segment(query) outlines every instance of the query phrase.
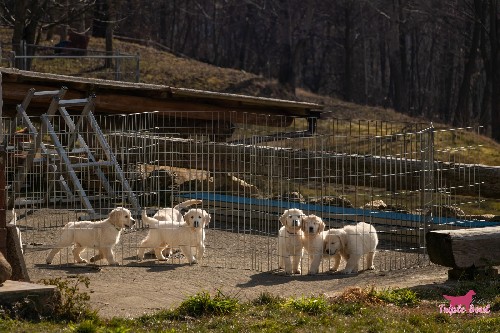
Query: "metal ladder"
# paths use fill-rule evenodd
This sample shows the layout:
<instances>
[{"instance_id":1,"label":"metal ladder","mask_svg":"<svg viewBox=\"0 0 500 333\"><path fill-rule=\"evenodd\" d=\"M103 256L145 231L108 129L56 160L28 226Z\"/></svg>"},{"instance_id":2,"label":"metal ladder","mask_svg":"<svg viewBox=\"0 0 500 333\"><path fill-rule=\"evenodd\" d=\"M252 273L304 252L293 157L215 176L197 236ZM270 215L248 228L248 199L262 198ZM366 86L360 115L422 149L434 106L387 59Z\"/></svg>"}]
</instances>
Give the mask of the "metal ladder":
<instances>
[{"instance_id":1,"label":"metal ladder","mask_svg":"<svg viewBox=\"0 0 500 333\"><path fill-rule=\"evenodd\" d=\"M41 149L44 156L50 156L49 150L42 141L43 133L47 131L42 127L39 133L31 121L27 113L27 109L30 103L33 98L52 98L47 114L54 115L57 109L57 105L55 97L62 98L68 89L61 88L60 90L48 91L36 91L32 88L27 93L21 104L17 105L16 110L16 116L10 124L10 128L4 138L4 143L6 151L15 150L16 146L8 147L12 139L16 134L16 127L20 124L26 125L28 129L28 133L33 137L26 157L22 165L17 166L13 183L13 193L19 193L28 173L34 162L38 162L42 159L37 159L36 156ZM10 195L8 202L8 209L12 209L14 205L14 195ZM68 195L72 194L63 178L61 180L63 189L65 189ZM57 167L49 162L49 168L53 169Z\"/></svg>"},{"instance_id":2,"label":"metal ladder","mask_svg":"<svg viewBox=\"0 0 500 333\"><path fill-rule=\"evenodd\" d=\"M101 167L112 168L120 183L123 191L136 214L140 214L140 207L136 197L129 184L120 166L96 120L92 112L95 106L95 95L82 99L62 99L68 88L62 87L58 92L35 92L31 89L25 99L26 103L17 106L18 115L28 126L30 132L34 137L33 141L23 167L16 179L14 189L19 191L33 162L36 155L40 149L47 158L51 159L51 152L42 141L43 134L48 134L51 138L57 155L60 160L61 170L56 170L57 166L52 163L56 177L69 198L74 199L73 192L68 185L68 180L72 184L75 191L83 205L89 213L88 219L102 218L102 214L97 214L78 177L77 170L84 168L92 169L110 198L117 196ZM48 96L52 96L52 100L47 112L41 116L41 129L39 134L27 116L26 109L32 96ZM106 160L98 160L94 155L78 130L86 119L91 130L106 157ZM69 139L66 147L64 147L52 123L53 119L58 110L69 130ZM83 107L76 124L68 112L66 107ZM84 162L76 163L72 162L71 155L85 155ZM15 121L13 125L15 131ZM13 134L12 127L10 133Z\"/></svg>"}]
</instances>

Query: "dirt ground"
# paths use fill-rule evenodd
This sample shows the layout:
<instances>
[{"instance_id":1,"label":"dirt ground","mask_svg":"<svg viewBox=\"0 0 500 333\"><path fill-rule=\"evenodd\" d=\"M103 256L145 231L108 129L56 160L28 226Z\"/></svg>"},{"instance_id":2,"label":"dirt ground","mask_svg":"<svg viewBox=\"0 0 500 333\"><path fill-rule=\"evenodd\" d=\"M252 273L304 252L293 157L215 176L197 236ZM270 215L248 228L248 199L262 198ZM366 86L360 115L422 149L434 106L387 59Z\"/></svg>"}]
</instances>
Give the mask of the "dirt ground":
<instances>
[{"instance_id":1,"label":"dirt ground","mask_svg":"<svg viewBox=\"0 0 500 333\"><path fill-rule=\"evenodd\" d=\"M102 317L135 317L145 314L150 314L157 310L175 307L188 297L202 291L206 291L214 294L219 290L226 295L237 297L243 301L255 299L259 294L266 291L275 295L299 297L324 294L328 296L352 286L384 288L394 288L422 286L429 287L445 284L447 279L447 268L432 265L425 267L391 271L364 271L356 275L345 276L337 274L322 273L315 276L301 275L289 276L257 271L184 264L174 265L158 265L136 267L86 266L82 265L62 266L52 266L42 265L29 269L30 278L34 281L44 278L87 276L90 280L89 292L92 306Z\"/></svg>"},{"instance_id":2,"label":"dirt ground","mask_svg":"<svg viewBox=\"0 0 500 333\"><path fill-rule=\"evenodd\" d=\"M277 295L298 297L324 294L328 296L352 286L384 288L393 288L442 285L447 283L447 268L429 264L428 258L420 254L397 250L393 247L381 245L375 259L376 271L362 271L356 275L331 274L328 259L323 260L320 274L313 276L307 275L307 258L302 267L303 275L285 276L277 268L276 237L244 231L225 230L213 224L206 232L206 254L199 264L189 265L182 255L176 253L166 262L157 261L151 256L142 261L136 259L137 246L147 233L147 229L140 229L124 231L119 244L115 248L116 257L121 266L108 266L106 261L100 261L97 265L73 264L71 249L63 249L55 258L52 265L45 264L46 255L59 236L62 225L77 217L67 211L42 209L17 221L23 231L23 242L26 246L24 258L31 282L57 277L74 278L82 274L90 279L89 289L84 290L90 294L91 305L102 317L135 317L162 309L175 307L188 297L204 291L214 294L218 291L245 301L255 299L262 291ZM94 254L90 249L81 254L86 259Z\"/></svg>"}]
</instances>

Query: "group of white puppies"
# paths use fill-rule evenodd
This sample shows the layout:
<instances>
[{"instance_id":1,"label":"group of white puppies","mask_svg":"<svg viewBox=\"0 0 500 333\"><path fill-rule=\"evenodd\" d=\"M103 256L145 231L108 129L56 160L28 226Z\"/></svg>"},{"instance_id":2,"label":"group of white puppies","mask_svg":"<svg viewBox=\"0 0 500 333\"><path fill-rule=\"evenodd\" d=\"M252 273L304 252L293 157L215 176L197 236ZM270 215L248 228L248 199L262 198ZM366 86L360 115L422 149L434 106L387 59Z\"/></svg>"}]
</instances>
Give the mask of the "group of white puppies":
<instances>
[{"instance_id":1,"label":"group of white puppies","mask_svg":"<svg viewBox=\"0 0 500 333\"><path fill-rule=\"evenodd\" d=\"M139 260L143 260L145 250L152 248L158 260L167 260L163 253L172 254L172 248L179 248L190 264L196 263L203 255L205 251L205 227L210 223L211 215L203 209L195 208L189 209L184 215L181 210L196 204L201 204L201 200L188 200L170 208L161 208L152 218L147 216L146 211L142 211L142 221L150 227L147 235L140 244L137 252ZM57 253L63 248L73 246L73 254L75 263L88 263L80 255L85 248L96 248L97 254L90 258L90 263L105 258L110 265L119 265L115 258L113 247L119 242L122 229L132 227L135 223L130 211L122 206L112 210L107 218L98 222L88 221L69 222L64 226L59 241L49 253L45 263L50 264Z\"/></svg>"},{"instance_id":2,"label":"group of white puppies","mask_svg":"<svg viewBox=\"0 0 500 333\"><path fill-rule=\"evenodd\" d=\"M347 262L341 273L346 274L357 273L359 259L366 254L366 268L373 270L374 266L373 262L378 240L375 228L369 224L360 222L355 225L349 225L342 228L325 230L325 224L320 217L313 215L306 216L301 209L293 208L284 211L279 219L282 225L278 234L278 246L279 268L284 269L285 274L301 274L301 261L306 251L309 259L309 267L308 274L317 274L322 260L324 256L332 256L334 266L329 269L337 272L342 258Z\"/></svg>"},{"instance_id":3,"label":"group of white puppies","mask_svg":"<svg viewBox=\"0 0 500 333\"><path fill-rule=\"evenodd\" d=\"M366 254L366 264L369 269L374 269L373 261L378 241L376 230L369 224L362 222L339 229L330 229L325 231L325 223L316 215L305 215L302 210L294 208L285 211L279 220L283 225L279 231L278 242L279 267L284 269L285 274L301 274L301 262L305 250L309 258L309 274L317 274L322 259L326 254L333 257L332 271L337 271L342 257L346 262L346 266L341 272L346 274L357 273L359 259ZM167 260L164 254L171 255L173 248L179 248L189 263L194 265L205 253L205 228L211 221L211 215L203 209L191 208L183 215L181 210L197 204L202 204L201 200L187 200L171 208L162 208L152 217L147 216L146 212L142 210L142 221L149 226L148 234L139 245L137 253L139 260L143 260L146 249L153 249L157 260ZM45 263L50 264L57 253L63 248L73 246L74 263L87 263L80 255L85 248L94 248L98 253L89 259L91 263L105 258L110 265L118 265L112 248L119 242L122 229L132 227L135 223L130 211L122 206L112 210L107 218L96 222L88 221L70 222L64 226L59 241L49 253Z\"/></svg>"}]
</instances>

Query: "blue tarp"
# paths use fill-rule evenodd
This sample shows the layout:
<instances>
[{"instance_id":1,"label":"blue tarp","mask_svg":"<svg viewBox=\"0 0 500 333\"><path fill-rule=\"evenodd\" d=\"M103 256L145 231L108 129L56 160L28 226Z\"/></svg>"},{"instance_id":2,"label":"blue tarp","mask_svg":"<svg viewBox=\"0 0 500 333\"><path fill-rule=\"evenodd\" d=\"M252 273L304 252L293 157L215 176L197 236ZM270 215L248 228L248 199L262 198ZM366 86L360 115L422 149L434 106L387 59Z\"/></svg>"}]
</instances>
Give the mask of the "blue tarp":
<instances>
[{"instance_id":1,"label":"blue tarp","mask_svg":"<svg viewBox=\"0 0 500 333\"><path fill-rule=\"evenodd\" d=\"M179 197L190 199L197 199L207 201L215 201L227 203L231 203L241 205L249 205L275 207L284 209L297 208L302 210L307 213L313 212L345 215L370 216L376 218L389 219L413 222L417 223L422 221L422 215L404 213L362 209L360 208L348 208L332 206L312 204L268 199L261 199L221 194L206 192L197 192L195 193L182 193ZM492 222L472 220L463 220L455 218L436 217L432 217L432 223L442 225L451 225L459 227L475 228L493 226L500 226L500 222Z\"/></svg>"}]
</instances>

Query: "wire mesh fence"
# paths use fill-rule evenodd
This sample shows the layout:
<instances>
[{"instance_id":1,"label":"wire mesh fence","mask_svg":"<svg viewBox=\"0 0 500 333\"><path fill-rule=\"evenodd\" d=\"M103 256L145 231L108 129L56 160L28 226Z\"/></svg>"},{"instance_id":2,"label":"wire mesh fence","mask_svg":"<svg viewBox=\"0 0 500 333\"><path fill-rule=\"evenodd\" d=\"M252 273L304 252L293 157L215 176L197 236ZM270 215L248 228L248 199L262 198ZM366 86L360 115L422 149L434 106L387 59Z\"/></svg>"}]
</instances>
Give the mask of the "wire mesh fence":
<instances>
[{"instance_id":1,"label":"wire mesh fence","mask_svg":"<svg viewBox=\"0 0 500 333\"><path fill-rule=\"evenodd\" d=\"M102 79L132 82L139 82L140 78L140 56L137 54L128 54L115 50L111 53L105 51L75 48L68 46L49 46L35 45L23 43L20 48L21 52L16 54L13 50L3 56L9 61L8 66L23 70L27 70L44 73L59 74L80 77L88 77Z\"/></svg>"},{"instance_id":2,"label":"wire mesh fence","mask_svg":"<svg viewBox=\"0 0 500 333\"><path fill-rule=\"evenodd\" d=\"M11 126L12 119L3 119L4 131L17 130L8 140L7 178L9 194L22 234L27 265L44 264L48 252L57 242L66 223L79 220L105 218L114 207L129 208L137 221L133 228L124 230L115 251L117 261L124 266L186 264L188 258L175 248L166 261L159 261L148 247L144 261L138 259L137 252L152 227L144 222L140 214L143 209L150 217L160 209L193 199L202 200L196 207L211 214L211 221L205 228L205 253L197 258L200 265L263 271L280 271L278 232L282 225L280 218L287 209L300 209L304 215L315 214L323 220L326 231L365 221L377 230L378 246L374 260L376 269L393 270L429 264L424 234L431 229L492 226L499 211L484 211L486 199L481 196L482 182L476 147L462 145L474 129L437 130L429 124L400 124L378 121L352 121L336 119L306 119L248 114L171 111L121 115L94 115L81 119L77 112L68 117L51 116L49 133L42 117L28 117ZM52 264L71 264L75 262L69 246L57 254ZM320 272L328 271L334 264L333 256L323 255L319 268ZM301 260L301 273L308 273L312 261L306 253ZM99 253L97 248L89 248L81 255L87 260ZM36 155L30 167L24 168L27 156L36 147ZM25 180L16 188L16 175L25 171ZM363 260L359 269L367 269L369 265ZM73 143L75 131L82 139ZM98 143L101 133L107 145ZM81 193L92 206L85 206ZM77 178L70 176L70 164ZM94 157L89 164L89 152ZM96 264L107 264L104 259ZM92 118L98 126L92 126Z\"/></svg>"}]
</instances>

